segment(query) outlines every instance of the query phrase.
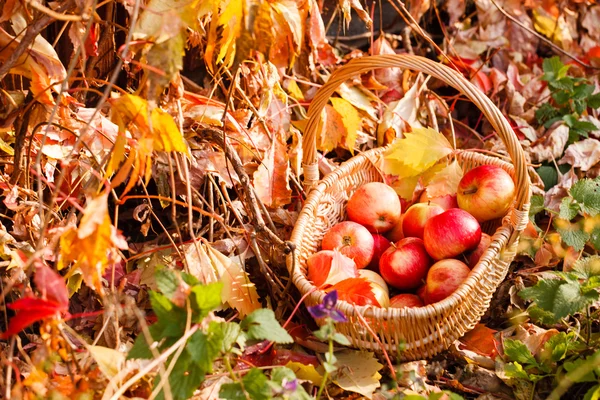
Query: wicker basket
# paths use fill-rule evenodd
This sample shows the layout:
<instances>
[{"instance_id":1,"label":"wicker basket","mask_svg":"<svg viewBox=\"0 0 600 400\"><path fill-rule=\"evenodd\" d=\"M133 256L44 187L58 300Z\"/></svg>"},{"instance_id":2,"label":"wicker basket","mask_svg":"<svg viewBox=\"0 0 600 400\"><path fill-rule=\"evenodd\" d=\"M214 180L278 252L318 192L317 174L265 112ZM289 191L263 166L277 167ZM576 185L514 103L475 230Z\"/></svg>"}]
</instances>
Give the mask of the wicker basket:
<instances>
[{"instance_id":1,"label":"wicker basket","mask_svg":"<svg viewBox=\"0 0 600 400\"><path fill-rule=\"evenodd\" d=\"M488 307L493 293L504 278L515 255L520 233L527 225L530 196L530 182L522 149L507 120L483 93L461 75L448 67L418 56L400 55L382 55L354 59L331 75L330 79L318 92L311 104L303 143L305 184L310 192L296 224L290 240L296 245L296 251L287 257L287 264L294 283L303 295L307 294L306 304L310 306L322 302L325 293L316 289L306 277L306 258L318 250L323 236L330 227L344 219L346 202L356 188L365 183L383 180L374 163L386 148L370 150L350 159L318 183L316 132L322 110L335 90L350 77L378 68L398 67L425 73L443 81L466 95L484 114L503 141L513 164L474 152L457 150L454 156L465 171L484 164L499 165L513 176L517 191L514 204L504 219L484 225L483 229L492 235L492 243L470 275L460 288L449 297L437 303L418 308L381 308L370 306L357 306L341 301L336 307L348 317L348 323L338 324L337 330L347 336L353 347L374 351L386 351L390 357L411 360L431 357L449 347L453 342L475 326Z\"/></svg>"}]
</instances>

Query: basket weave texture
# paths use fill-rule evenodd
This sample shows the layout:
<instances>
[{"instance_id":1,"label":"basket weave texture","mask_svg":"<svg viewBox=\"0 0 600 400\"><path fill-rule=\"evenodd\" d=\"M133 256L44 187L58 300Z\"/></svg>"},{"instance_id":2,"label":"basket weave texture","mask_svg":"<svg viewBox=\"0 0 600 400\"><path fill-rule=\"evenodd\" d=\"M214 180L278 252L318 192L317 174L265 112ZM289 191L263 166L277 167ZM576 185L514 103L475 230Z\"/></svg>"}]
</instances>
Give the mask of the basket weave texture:
<instances>
[{"instance_id":1,"label":"basket weave texture","mask_svg":"<svg viewBox=\"0 0 600 400\"><path fill-rule=\"evenodd\" d=\"M353 157L317 183L318 175L316 144L316 134L322 110L335 90L345 81L358 74L379 68L398 67L425 73L454 87L468 97L483 113L504 143L512 163L470 151L456 150L453 155L465 172L479 165L497 165L506 170L515 180L516 188L515 201L506 216L501 220L484 224L483 230L492 235L492 243L465 282L449 297L437 303L418 308L382 308L370 306L356 306L340 300L335 307L347 316L349 322L337 324L336 329L350 340L353 347L379 352L386 351L391 357L406 360L429 358L446 349L457 339L474 327L488 308L492 295L505 277L511 262L515 257L519 236L527 224L531 186L522 149L516 136L504 116L482 92L457 72L450 68L421 57L408 55L381 55L355 59L333 73L328 81L319 91L311 103L303 142L305 186L310 192L297 221L290 240L296 245L296 251L288 256L287 265L295 285L306 298L306 306L322 303L325 293L317 289L306 277L307 270L306 259L318 250L323 237L329 228L345 219L345 207L349 198L359 186L372 181L383 181L376 164L386 148L377 148Z\"/></svg>"}]
</instances>

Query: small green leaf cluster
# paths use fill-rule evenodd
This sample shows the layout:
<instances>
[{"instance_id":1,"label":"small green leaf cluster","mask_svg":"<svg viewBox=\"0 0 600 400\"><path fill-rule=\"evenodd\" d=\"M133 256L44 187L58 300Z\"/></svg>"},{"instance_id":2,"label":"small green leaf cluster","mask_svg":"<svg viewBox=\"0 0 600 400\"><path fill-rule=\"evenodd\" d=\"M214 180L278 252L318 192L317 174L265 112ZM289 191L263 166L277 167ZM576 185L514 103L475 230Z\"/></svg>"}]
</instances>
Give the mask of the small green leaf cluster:
<instances>
[{"instance_id":1,"label":"small green leaf cluster","mask_svg":"<svg viewBox=\"0 0 600 400\"><path fill-rule=\"evenodd\" d=\"M554 224L564 243L572 247L577 251L581 251L586 245L588 241L595 250L600 250L600 176L595 179L582 179L575 183L569 190L569 196L564 197L561 201L558 218ZM572 222L571 221L579 216L584 217Z\"/></svg>"},{"instance_id":2,"label":"small green leaf cluster","mask_svg":"<svg viewBox=\"0 0 600 400\"><path fill-rule=\"evenodd\" d=\"M160 292L150 291L149 296L151 305L157 319L147 330L139 335L128 354L128 359L154 359L181 340L192 325L197 329L186 341L182 351L174 351L165 363L165 370L171 369L167 375L172 398L178 400L188 399L205 379L206 374L212 373L216 360L222 358L232 378L236 377L231 366L229 356L241 354L247 342L251 340L266 340L278 343L292 343L293 339L277 321L272 310L266 309L256 310L239 323L227 322L211 317L211 313L221 305L222 283L203 285L194 276L165 269L156 272L156 282ZM223 399L265 399L282 398L300 400L310 398L300 385L292 385L296 378L292 370L281 367L271 371L270 381L261 370L253 368L242 378L222 386L220 394ZM162 389L158 395L159 400L164 398L164 382L161 384L162 374L158 374L154 380L155 390L160 384Z\"/></svg>"},{"instance_id":3,"label":"small green leaf cluster","mask_svg":"<svg viewBox=\"0 0 600 400\"><path fill-rule=\"evenodd\" d=\"M552 272L553 279L540 279L535 286L526 288L519 292L519 296L526 300L534 302L528 309L530 316L536 320L546 324L554 324L567 317L583 311L589 306L599 299L600 295L597 290L600 286L600 256L590 256L578 260L574 265L572 271L566 272Z\"/></svg>"},{"instance_id":4,"label":"small green leaf cluster","mask_svg":"<svg viewBox=\"0 0 600 400\"><path fill-rule=\"evenodd\" d=\"M547 128L556 122L562 120L569 128L569 142L574 143L580 136L587 137L590 131L596 130L595 125L590 122L580 120L580 117L586 113L588 107L595 109L600 108L600 93L593 94L596 87L585 78L568 76L569 65L564 65L557 56L543 60L543 67L544 74L541 79L547 82L550 89L553 102L546 102L536 110L536 119Z\"/></svg>"}]
</instances>

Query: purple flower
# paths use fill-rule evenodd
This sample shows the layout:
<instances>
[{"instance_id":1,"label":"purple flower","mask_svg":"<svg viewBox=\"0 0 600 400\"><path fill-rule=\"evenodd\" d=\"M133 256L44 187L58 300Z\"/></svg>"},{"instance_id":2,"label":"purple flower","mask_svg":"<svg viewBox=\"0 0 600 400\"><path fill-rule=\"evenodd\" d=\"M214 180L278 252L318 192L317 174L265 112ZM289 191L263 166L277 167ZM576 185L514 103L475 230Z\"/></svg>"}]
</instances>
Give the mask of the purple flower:
<instances>
[{"instance_id":1,"label":"purple flower","mask_svg":"<svg viewBox=\"0 0 600 400\"><path fill-rule=\"evenodd\" d=\"M282 387L284 391L289 392L294 392L296 391L298 386L298 382L297 379L294 379L290 381L287 381L287 379L284 379L282 383Z\"/></svg>"},{"instance_id":2,"label":"purple flower","mask_svg":"<svg viewBox=\"0 0 600 400\"><path fill-rule=\"evenodd\" d=\"M315 318L324 318L329 317L333 320L337 322L347 322L347 319L339 310L335 309L335 305L338 299L338 295L336 289L327 294L324 298L322 303L314 306L308 307L309 313Z\"/></svg>"}]
</instances>

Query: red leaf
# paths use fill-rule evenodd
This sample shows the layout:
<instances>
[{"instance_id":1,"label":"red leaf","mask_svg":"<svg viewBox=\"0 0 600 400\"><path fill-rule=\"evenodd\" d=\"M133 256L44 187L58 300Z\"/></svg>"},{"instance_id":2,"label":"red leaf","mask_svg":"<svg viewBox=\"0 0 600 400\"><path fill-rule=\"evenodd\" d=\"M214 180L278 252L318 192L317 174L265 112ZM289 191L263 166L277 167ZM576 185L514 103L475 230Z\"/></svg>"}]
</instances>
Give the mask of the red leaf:
<instances>
[{"instance_id":1,"label":"red leaf","mask_svg":"<svg viewBox=\"0 0 600 400\"><path fill-rule=\"evenodd\" d=\"M469 350L484 356L487 356L493 358L497 353L496 345L494 335L497 331L489 328L483 324L477 324L475 328L469 332L462 338L460 340L461 343L460 348Z\"/></svg>"},{"instance_id":2,"label":"red leaf","mask_svg":"<svg viewBox=\"0 0 600 400\"><path fill-rule=\"evenodd\" d=\"M8 308L19 311L10 321L7 330L0 335L0 339L5 339L21 331L36 322L52 317L62 310L61 306L55 302L31 297L24 297L8 305Z\"/></svg>"},{"instance_id":3,"label":"red leaf","mask_svg":"<svg viewBox=\"0 0 600 400\"><path fill-rule=\"evenodd\" d=\"M370 285L369 281L363 278L350 278L339 282L325 291L338 290L338 300L342 300L358 306L372 305L380 307L379 303L376 299Z\"/></svg>"},{"instance_id":4,"label":"red leaf","mask_svg":"<svg viewBox=\"0 0 600 400\"><path fill-rule=\"evenodd\" d=\"M55 303L59 306L61 311L66 311L68 308L68 290L63 277L46 265L42 264L35 271L34 281L43 298Z\"/></svg>"}]
</instances>

